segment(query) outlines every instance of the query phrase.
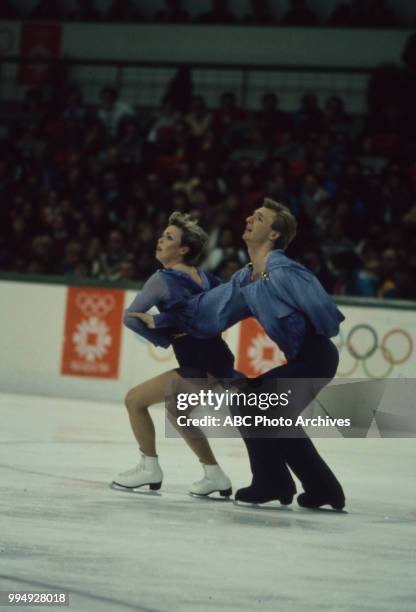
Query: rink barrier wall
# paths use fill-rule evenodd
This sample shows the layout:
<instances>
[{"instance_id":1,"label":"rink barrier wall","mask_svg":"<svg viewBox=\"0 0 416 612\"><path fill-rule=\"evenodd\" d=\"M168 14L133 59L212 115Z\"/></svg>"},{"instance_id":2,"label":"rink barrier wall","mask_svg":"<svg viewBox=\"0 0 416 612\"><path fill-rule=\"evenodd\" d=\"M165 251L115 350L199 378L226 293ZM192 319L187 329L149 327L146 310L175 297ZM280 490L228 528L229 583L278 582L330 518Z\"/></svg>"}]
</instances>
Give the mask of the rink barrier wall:
<instances>
[{"instance_id":1,"label":"rink barrier wall","mask_svg":"<svg viewBox=\"0 0 416 612\"><path fill-rule=\"evenodd\" d=\"M62 25L61 56L70 58L126 60L138 61L143 60L157 62L194 63L243 64L247 66L285 64L295 67L299 65L349 67L375 67L384 63L400 63L402 51L407 37L413 33L413 29L355 29L318 27L314 28L296 27L261 27L238 25L218 25L214 27L194 24L184 25L178 24L172 27L156 24L119 24L97 23L45 22ZM38 24L43 22L2 21L2 54L6 57L20 55L20 31L23 23Z\"/></svg>"},{"instance_id":2,"label":"rink barrier wall","mask_svg":"<svg viewBox=\"0 0 416 612\"><path fill-rule=\"evenodd\" d=\"M14 277L2 274L0 278L0 296L2 307L1 327L0 391L8 392L120 402L129 389L143 381L177 365L171 349L156 348L122 326L121 311L132 301L137 291L138 285L123 286L99 281L94 283L44 277L45 283L31 277ZM336 300L346 319L341 328L341 334L334 340L340 351L340 365L338 375L342 377L414 377L414 347L416 336L416 303L361 299L343 297ZM226 331L224 336L236 358L236 366L247 375L254 376L284 361L284 356L253 319L249 319ZM117 301L119 310L114 310Z\"/></svg>"},{"instance_id":3,"label":"rink barrier wall","mask_svg":"<svg viewBox=\"0 0 416 612\"><path fill-rule=\"evenodd\" d=\"M54 275L30 274L23 274L4 272L0 272L0 281L10 281L40 284L47 284L71 286L82 286L121 289L126 289L137 290L144 283L138 282L117 281L117 282L100 279L82 278L72 278L68 276Z\"/></svg>"}]
</instances>

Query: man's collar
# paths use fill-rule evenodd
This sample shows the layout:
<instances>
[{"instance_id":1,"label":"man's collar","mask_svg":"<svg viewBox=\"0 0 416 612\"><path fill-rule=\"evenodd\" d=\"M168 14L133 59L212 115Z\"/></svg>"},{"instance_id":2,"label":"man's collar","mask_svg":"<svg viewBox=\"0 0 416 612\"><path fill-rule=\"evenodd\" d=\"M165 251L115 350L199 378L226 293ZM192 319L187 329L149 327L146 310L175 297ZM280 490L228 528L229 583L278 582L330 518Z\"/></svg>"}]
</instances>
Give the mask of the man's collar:
<instances>
[{"instance_id":1,"label":"man's collar","mask_svg":"<svg viewBox=\"0 0 416 612\"><path fill-rule=\"evenodd\" d=\"M268 260L272 254L277 253L283 253L284 255L284 249L275 249L271 251L270 251L268 256ZM253 264L251 261L247 263L246 266L247 267L251 269L253 268Z\"/></svg>"}]
</instances>

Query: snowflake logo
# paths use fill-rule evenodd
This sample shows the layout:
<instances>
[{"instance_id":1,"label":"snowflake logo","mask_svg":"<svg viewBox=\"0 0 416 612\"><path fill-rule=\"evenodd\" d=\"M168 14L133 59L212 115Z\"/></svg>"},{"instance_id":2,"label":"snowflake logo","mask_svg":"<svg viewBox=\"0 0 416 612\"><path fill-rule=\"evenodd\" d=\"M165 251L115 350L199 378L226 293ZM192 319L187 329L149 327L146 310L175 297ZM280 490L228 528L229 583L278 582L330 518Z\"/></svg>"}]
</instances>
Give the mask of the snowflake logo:
<instances>
[{"instance_id":1,"label":"snowflake logo","mask_svg":"<svg viewBox=\"0 0 416 612\"><path fill-rule=\"evenodd\" d=\"M88 362L93 363L98 359L101 359L107 352L107 347L111 346L112 340L110 333L110 329L105 322L95 317L91 317L81 321L77 326L72 338L75 345L75 349L79 356Z\"/></svg>"},{"instance_id":2,"label":"snowflake logo","mask_svg":"<svg viewBox=\"0 0 416 612\"><path fill-rule=\"evenodd\" d=\"M247 352L248 359L249 359L251 368L256 372L262 374L283 362L283 355L278 346L267 336L263 334L257 334L252 340Z\"/></svg>"}]
</instances>

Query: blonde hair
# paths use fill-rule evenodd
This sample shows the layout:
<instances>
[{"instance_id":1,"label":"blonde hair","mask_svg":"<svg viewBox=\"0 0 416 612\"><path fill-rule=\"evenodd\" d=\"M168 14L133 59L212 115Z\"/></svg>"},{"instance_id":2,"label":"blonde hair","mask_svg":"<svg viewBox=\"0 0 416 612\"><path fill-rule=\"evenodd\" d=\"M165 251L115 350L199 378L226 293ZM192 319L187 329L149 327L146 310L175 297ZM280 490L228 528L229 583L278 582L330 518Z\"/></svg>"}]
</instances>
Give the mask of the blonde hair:
<instances>
[{"instance_id":1,"label":"blonde hair","mask_svg":"<svg viewBox=\"0 0 416 612\"><path fill-rule=\"evenodd\" d=\"M296 219L291 212L288 207L269 198L265 198L263 204L264 207L274 212L276 217L271 226L272 229L278 231L280 234L275 243L275 248L279 248L286 249L295 236L297 231L297 223Z\"/></svg>"},{"instance_id":2,"label":"blonde hair","mask_svg":"<svg viewBox=\"0 0 416 612\"><path fill-rule=\"evenodd\" d=\"M175 212L170 215L168 222L171 225L178 227L182 231L181 240L181 245L184 246L189 247L189 251L184 257L185 264L196 265L203 259L208 240L208 235L189 214L185 214L180 212Z\"/></svg>"}]
</instances>

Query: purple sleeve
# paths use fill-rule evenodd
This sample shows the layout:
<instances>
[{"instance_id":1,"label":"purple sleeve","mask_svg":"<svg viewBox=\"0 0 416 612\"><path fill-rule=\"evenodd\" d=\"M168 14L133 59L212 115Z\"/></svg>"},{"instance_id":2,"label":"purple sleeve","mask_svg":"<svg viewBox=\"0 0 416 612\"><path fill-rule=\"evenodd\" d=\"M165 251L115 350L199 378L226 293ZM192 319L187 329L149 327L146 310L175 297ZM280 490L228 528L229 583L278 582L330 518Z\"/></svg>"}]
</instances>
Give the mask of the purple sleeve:
<instances>
[{"instance_id":1,"label":"purple sleeve","mask_svg":"<svg viewBox=\"0 0 416 612\"><path fill-rule=\"evenodd\" d=\"M173 326L179 331L187 333L196 338L208 338L216 336L236 323L252 315L250 310L240 289L240 274L235 274L228 282L222 283L212 289L196 295L189 299L177 304L175 311L167 313L161 313L155 317L155 324L158 329Z\"/></svg>"},{"instance_id":2,"label":"purple sleeve","mask_svg":"<svg viewBox=\"0 0 416 612\"><path fill-rule=\"evenodd\" d=\"M148 280L127 309L125 310L123 320L124 325L132 331L148 340L155 346L169 347L171 343L170 337L166 334L158 330L150 330L141 320L129 316L129 313L138 312L146 312L151 308L160 304L169 299L170 294L167 286L161 278L159 273L155 272Z\"/></svg>"}]
</instances>

